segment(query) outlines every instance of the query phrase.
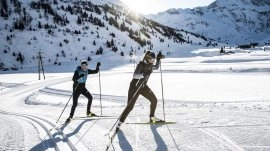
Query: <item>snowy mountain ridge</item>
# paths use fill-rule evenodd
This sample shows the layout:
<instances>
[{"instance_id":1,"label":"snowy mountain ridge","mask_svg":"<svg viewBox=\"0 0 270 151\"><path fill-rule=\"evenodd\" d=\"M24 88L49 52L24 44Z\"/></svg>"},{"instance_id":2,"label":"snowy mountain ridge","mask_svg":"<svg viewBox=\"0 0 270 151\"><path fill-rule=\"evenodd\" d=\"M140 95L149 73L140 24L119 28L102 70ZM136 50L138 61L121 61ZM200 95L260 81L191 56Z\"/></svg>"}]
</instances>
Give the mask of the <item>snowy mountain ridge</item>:
<instances>
[{"instance_id":1,"label":"snowy mountain ridge","mask_svg":"<svg viewBox=\"0 0 270 151\"><path fill-rule=\"evenodd\" d=\"M24 0L3 0L1 3L0 32L1 36L0 57L1 68L17 67L29 67L36 66L39 50L43 53L45 65L60 65L64 62L72 63L85 59L89 60L96 59L100 60L105 56L116 56L111 61L116 60L128 61L144 54L145 50L160 51L164 53L170 53L173 57L190 55L190 51L200 47L215 47L219 45L218 41L187 31L174 29L148 19L133 12L118 0L88 1L56 0L51 1L47 0Z\"/></svg>"},{"instance_id":2,"label":"snowy mountain ridge","mask_svg":"<svg viewBox=\"0 0 270 151\"><path fill-rule=\"evenodd\" d=\"M218 0L205 7L197 7L193 9L171 9L167 11L156 14L146 16L152 19L165 25L178 29L182 29L196 33L215 39L219 40L221 42L229 44L244 44L253 42L256 43L269 43L270 41L270 1L266 0L236 0L232 1L222 0Z\"/></svg>"}]
</instances>

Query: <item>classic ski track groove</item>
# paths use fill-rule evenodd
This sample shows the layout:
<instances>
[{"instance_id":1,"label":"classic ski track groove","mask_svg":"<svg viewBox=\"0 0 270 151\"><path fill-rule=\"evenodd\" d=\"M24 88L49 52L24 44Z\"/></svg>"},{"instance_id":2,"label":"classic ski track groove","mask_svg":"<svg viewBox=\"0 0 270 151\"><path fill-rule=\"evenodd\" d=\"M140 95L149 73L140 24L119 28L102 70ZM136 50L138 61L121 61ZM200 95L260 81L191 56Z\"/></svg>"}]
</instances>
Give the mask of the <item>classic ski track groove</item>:
<instances>
[{"instance_id":1,"label":"classic ski track groove","mask_svg":"<svg viewBox=\"0 0 270 151\"><path fill-rule=\"evenodd\" d=\"M180 150L178 146L172 133L171 134L171 130L168 125L169 124L165 124L170 135L172 139L177 150L177 151L181 151Z\"/></svg>"},{"instance_id":2,"label":"classic ski track groove","mask_svg":"<svg viewBox=\"0 0 270 151\"><path fill-rule=\"evenodd\" d=\"M243 151L245 150L230 139L224 135L220 133L218 133L210 129L202 128L198 128L199 130L213 138L227 147L231 150Z\"/></svg>"},{"instance_id":3,"label":"classic ski track groove","mask_svg":"<svg viewBox=\"0 0 270 151\"><path fill-rule=\"evenodd\" d=\"M60 151L59 150L58 146L56 142L52 136L49 129L43 124L40 122L30 117L25 116L27 115L13 113L9 113L2 111L0 111L1 114L3 114L17 116L29 119L30 120L33 122L34 122L41 126L46 132L49 137L52 141L54 148L56 151Z\"/></svg>"},{"instance_id":4,"label":"classic ski track groove","mask_svg":"<svg viewBox=\"0 0 270 151\"><path fill-rule=\"evenodd\" d=\"M133 130L135 134L135 145L136 143L135 147L136 145L135 149L136 149L139 147L137 146L141 147L138 145L139 143L139 136L140 124L129 124L130 126ZM178 146L172 133L171 134L171 130L168 125L169 124L163 124L166 125L168 131L173 141L175 146L176 146L177 151L178 151L180 150ZM136 117L136 122L141 122L140 119L141 118ZM132 120L128 117L127 116L127 121L129 122Z\"/></svg>"},{"instance_id":5,"label":"classic ski track groove","mask_svg":"<svg viewBox=\"0 0 270 151\"><path fill-rule=\"evenodd\" d=\"M36 91L37 89L52 85L59 84L57 83L62 83L70 80L68 79L70 78L62 78L58 79L54 79L46 81L43 83L37 83L30 85L21 85L13 88L18 88L14 90L11 90L4 92L0 94L0 102L5 101L5 98L9 98L13 96L17 96L25 93L26 92L32 91Z\"/></svg>"},{"instance_id":6,"label":"classic ski track groove","mask_svg":"<svg viewBox=\"0 0 270 151\"><path fill-rule=\"evenodd\" d=\"M7 112L3 110L0 110L0 113L9 115L18 116L26 118L35 123L36 123L42 127L46 132L49 137L53 142L52 142L55 147L55 151L56 149L58 151L59 149L56 142L55 143L54 139L51 134L51 128L49 131L49 128L45 126L45 125L41 123L44 122L50 125L57 130L57 131L63 138L64 140L65 138L68 145L71 150L77 150L74 145L73 145L62 131L60 128L59 128L54 124L42 118L36 116L19 113L15 113ZM15 91L11 91L11 90L1 94L0 96L1 100L1 101L5 101L5 98L8 98L12 96L17 96L25 93L26 92L32 91L38 89L36 88L40 88L55 84L64 82L69 80L69 78L65 77L65 78L49 80L44 83L37 83L32 85L22 86L18 86L16 90ZM40 122L41 120L43 122ZM40 121L38 121L39 119Z\"/></svg>"},{"instance_id":7,"label":"classic ski track groove","mask_svg":"<svg viewBox=\"0 0 270 151\"><path fill-rule=\"evenodd\" d=\"M56 125L45 119L35 116L26 114L14 113L7 112L0 110L0 113L3 114L17 116L29 119L30 120L33 122L37 123L39 125L44 129L49 137L52 141L54 147L56 151L60 151L58 146L55 140L55 138L53 138L52 134L50 130L50 129L40 122L41 121L44 122L45 122L55 128L60 135L62 136L64 141L62 142L66 142L69 148L73 151L77 151L76 147L72 143L69 139L63 132L60 128L56 127ZM37 120L41 120L39 121Z\"/></svg>"},{"instance_id":8,"label":"classic ski track groove","mask_svg":"<svg viewBox=\"0 0 270 151\"><path fill-rule=\"evenodd\" d=\"M89 131L91 128L92 130L92 127L96 124L98 120L95 120L97 121L93 121L95 122L82 134L80 138L78 138L78 141L74 144L76 145L80 142Z\"/></svg>"}]
</instances>

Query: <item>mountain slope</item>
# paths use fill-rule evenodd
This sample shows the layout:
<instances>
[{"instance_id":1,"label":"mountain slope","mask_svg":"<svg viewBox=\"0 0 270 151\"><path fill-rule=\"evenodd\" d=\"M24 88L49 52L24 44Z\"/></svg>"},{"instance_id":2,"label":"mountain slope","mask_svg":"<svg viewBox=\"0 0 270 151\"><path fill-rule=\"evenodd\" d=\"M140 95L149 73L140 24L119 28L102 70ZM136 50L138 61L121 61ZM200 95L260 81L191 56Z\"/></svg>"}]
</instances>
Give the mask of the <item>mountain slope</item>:
<instances>
[{"instance_id":1,"label":"mountain slope","mask_svg":"<svg viewBox=\"0 0 270 151\"><path fill-rule=\"evenodd\" d=\"M221 0L217 0L206 7L199 7L192 9L172 9L155 15L151 15L147 16L147 17L152 19L165 25L178 29L182 29L196 33L215 39L219 40L221 42L231 44L247 44L252 42L265 43L270 43L270 2L267 0L237 0L233 1Z\"/></svg>"},{"instance_id":2,"label":"mountain slope","mask_svg":"<svg viewBox=\"0 0 270 151\"><path fill-rule=\"evenodd\" d=\"M219 44L212 39L190 32L182 30L176 30L138 15L128 9L118 0L94 0L90 1L56 0L51 1L43 0L3 0L1 3L2 10L0 20L1 41L0 52L0 68L7 68L11 67L18 68L37 66L39 50L42 54L44 65L60 65L65 62L66 63L78 62L83 59L92 60L100 60L105 56L116 56L110 58L113 63L115 59L124 61L128 61L134 57L143 55L146 50L159 51L163 51L163 53L169 53L174 56L191 55L188 53L196 47L215 46Z\"/></svg>"}]
</instances>

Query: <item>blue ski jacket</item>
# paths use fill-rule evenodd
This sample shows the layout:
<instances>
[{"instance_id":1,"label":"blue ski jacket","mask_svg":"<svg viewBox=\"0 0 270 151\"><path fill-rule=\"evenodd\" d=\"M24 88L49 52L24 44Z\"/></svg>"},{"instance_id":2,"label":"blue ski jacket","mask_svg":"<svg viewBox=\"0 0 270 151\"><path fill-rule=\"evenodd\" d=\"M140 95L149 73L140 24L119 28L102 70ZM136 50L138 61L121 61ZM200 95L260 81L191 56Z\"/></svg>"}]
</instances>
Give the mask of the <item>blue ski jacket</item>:
<instances>
[{"instance_id":1,"label":"blue ski jacket","mask_svg":"<svg viewBox=\"0 0 270 151\"><path fill-rule=\"evenodd\" d=\"M97 66L95 70L87 69L86 71L82 70L81 66L78 66L75 71L72 79L74 81L74 85L77 85L78 83L84 85L85 85L86 79L87 81L88 74L95 74L99 72L99 67Z\"/></svg>"}]
</instances>

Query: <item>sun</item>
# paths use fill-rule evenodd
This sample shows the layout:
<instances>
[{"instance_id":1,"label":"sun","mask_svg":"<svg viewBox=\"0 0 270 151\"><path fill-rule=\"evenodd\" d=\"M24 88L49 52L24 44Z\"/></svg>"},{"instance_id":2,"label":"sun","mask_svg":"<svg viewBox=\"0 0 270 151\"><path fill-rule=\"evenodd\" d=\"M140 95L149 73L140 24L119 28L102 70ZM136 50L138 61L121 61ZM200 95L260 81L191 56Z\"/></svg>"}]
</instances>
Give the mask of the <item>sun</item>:
<instances>
[{"instance_id":1,"label":"sun","mask_svg":"<svg viewBox=\"0 0 270 151\"><path fill-rule=\"evenodd\" d=\"M145 14L149 13L149 0L120 0L123 2L133 11L134 11L139 14Z\"/></svg>"}]
</instances>

